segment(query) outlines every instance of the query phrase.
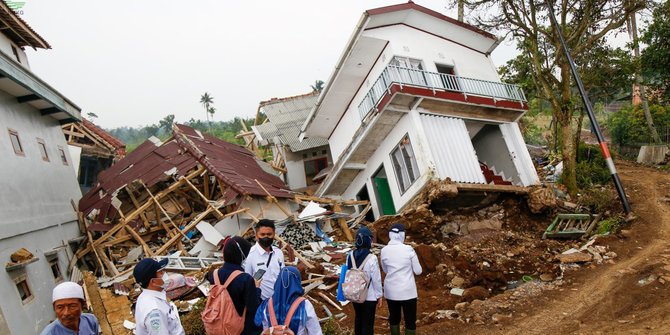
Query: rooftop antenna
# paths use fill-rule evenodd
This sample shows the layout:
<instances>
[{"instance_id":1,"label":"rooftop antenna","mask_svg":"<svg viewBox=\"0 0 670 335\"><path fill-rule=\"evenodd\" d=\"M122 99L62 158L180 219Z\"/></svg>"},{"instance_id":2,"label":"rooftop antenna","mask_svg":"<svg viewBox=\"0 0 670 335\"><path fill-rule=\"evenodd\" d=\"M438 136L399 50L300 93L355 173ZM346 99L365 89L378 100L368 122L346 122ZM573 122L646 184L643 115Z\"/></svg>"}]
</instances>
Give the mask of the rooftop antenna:
<instances>
[{"instance_id":1,"label":"rooftop antenna","mask_svg":"<svg viewBox=\"0 0 670 335\"><path fill-rule=\"evenodd\" d=\"M557 32L565 56L569 63L573 75L576 82L585 107L600 146L601 150L606 162L619 197L623 205L624 212L628 215L631 211L631 209L613 161L611 155L592 108L592 105L586 93L583 83L570 53L566 44L561 30L554 13L553 4L552 0L547 0L546 4L550 15L550 19Z\"/></svg>"}]
</instances>

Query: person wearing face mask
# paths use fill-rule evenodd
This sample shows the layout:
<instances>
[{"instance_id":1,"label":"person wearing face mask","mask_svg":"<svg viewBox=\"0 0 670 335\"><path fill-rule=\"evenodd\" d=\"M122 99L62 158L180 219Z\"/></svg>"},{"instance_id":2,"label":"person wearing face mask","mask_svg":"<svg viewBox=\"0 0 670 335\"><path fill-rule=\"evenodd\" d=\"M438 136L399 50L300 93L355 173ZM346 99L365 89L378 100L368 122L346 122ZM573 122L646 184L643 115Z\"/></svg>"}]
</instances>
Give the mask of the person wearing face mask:
<instances>
[{"instance_id":1,"label":"person wearing face mask","mask_svg":"<svg viewBox=\"0 0 670 335\"><path fill-rule=\"evenodd\" d=\"M169 278L167 274L163 269L167 266L168 259L166 258L158 262L150 258L144 258L134 267L133 274L135 280L142 288L142 292L139 296L136 303L135 312L136 327L135 332L136 335L184 335L185 332L181 324L176 306L168 301L165 291L169 284Z\"/></svg>"},{"instance_id":2,"label":"person wearing face mask","mask_svg":"<svg viewBox=\"0 0 670 335\"><path fill-rule=\"evenodd\" d=\"M392 335L400 335L400 329L401 311L405 321L405 335L414 335L416 332L416 313L417 299L418 295L414 276L422 274L422 269L415 251L411 246L404 244L405 234L405 229L404 225L400 223L396 223L391 228L389 232L389 243L381 251L381 265L382 269L386 274L384 281L384 296L386 299L389 312L389 322Z\"/></svg>"},{"instance_id":3,"label":"person wearing face mask","mask_svg":"<svg viewBox=\"0 0 670 335\"><path fill-rule=\"evenodd\" d=\"M259 271L264 271L263 275L260 277L261 299L265 300L271 297L274 291L274 285L281 269L284 265L284 255L280 249L272 245L275 235L275 226L273 220L263 219L258 222L256 230L256 244L250 250L244 265L244 271L253 276Z\"/></svg>"},{"instance_id":4,"label":"person wearing face mask","mask_svg":"<svg viewBox=\"0 0 670 335\"><path fill-rule=\"evenodd\" d=\"M249 254L251 248L251 244L243 238L239 236L231 237L223 242L223 255L224 263L221 268L208 275L208 279L211 284L215 284L214 275L218 275L219 283L226 283L231 275L235 276L226 289L232 301L237 314L244 317L244 323L243 328L240 334L260 334L262 329L256 326L254 322L254 318L257 309L260 303L260 281L255 281L252 276L247 273L243 272L242 265Z\"/></svg>"}]
</instances>

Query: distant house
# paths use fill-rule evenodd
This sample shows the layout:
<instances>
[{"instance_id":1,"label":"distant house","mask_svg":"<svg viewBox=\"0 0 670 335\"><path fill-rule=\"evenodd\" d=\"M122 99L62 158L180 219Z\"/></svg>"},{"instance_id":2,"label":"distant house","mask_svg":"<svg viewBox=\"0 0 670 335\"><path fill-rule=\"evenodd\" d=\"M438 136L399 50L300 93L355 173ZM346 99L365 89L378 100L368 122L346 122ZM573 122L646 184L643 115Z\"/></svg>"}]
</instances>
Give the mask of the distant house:
<instances>
[{"instance_id":1,"label":"distant house","mask_svg":"<svg viewBox=\"0 0 670 335\"><path fill-rule=\"evenodd\" d=\"M314 179L321 172L332 164L332 160L327 139L314 136L300 142L300 128L315 105L318 98L318 92L261 102L258 110L267 116L267 122L252 127L259 146L268 146L272 148L273 166L281 172L284 180L292 190L302 190L317 183Z\"/></svg>"},{"instance_id":2,"label":"distant house","mask_svg":"<svg viewBox=\"0 0 670 335\"><path fill-rule=\"evenodd\" d=\"M62 126L65 137L72 156L75 161L72 165L77 175L82 193L85 194L97 181L99 173L106 169L126 155L126 146L123 142L84 118L81 123L72 123Z\"/></svg>"},{"instance_id":3,"label":"distant house","mask_svg":"<svg viewBox=\"0 0 670 335\"><path fill-rule=\"evenodd\" d=\"M52 306L51 291L57 283L70 279L67 269L72 253L67 243L81 234L71 202L76 203L81 196L66 141L61 130L61 125L80 121L80 108L38 77L31 71L24 48L49 49L49 44L32 29L2 1L0 5L0 157L0 243L0 262L5 268L0 277L0 334L38 334L55 316ZM20 258L11 259L11 255L21 248L26 249Z\"/></svg>"},{"instance_id":4,"label":"distant house","mask_svg":"<svg viewBox=\"0 0 670 335\"><path fill-rule=\"evenodd\" d=\"M517 123L528 107L521 87L501 82L490 55L500 42L494 35L411 2L368 10L363 15L316 104L301 129L301 136L308 139L315 137L328 139L334 166L317 190L317 196L370 199L375 217L385 214L393 214L402 209L429 180L449 178L463 188L473 184L489 184L494 187L528 186L539 182Z\"/></svg>"}]
</instances>

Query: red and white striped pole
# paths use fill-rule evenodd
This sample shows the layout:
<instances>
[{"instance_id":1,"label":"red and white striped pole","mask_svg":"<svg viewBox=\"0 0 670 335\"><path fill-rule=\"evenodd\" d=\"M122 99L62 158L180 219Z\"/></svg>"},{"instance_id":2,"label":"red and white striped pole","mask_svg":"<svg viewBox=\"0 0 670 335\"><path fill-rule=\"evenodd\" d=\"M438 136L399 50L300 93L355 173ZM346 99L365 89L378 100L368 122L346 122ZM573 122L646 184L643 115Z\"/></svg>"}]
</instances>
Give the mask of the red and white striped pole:
<instances>
[{"instance_id":1,"label":"red and white striped pole","mask_svg":"<svg viewBox=\"0 0 670 335\"><path fill-rule=\"evenodd\" d=\"M610 153L606 142L598 124L589 99L586 93L580 76L566 44L561 30L554 13L553 4L551 0L547 2L551 20L553 25L557 31L562 47L564 53L568 61L573 75L576 82L586 110L600 145L601 150L606 162L616 189L623 206L624 212L627 214L631 212L631 209L626 196L615 166Z\"/></svg>"}]
</instances>

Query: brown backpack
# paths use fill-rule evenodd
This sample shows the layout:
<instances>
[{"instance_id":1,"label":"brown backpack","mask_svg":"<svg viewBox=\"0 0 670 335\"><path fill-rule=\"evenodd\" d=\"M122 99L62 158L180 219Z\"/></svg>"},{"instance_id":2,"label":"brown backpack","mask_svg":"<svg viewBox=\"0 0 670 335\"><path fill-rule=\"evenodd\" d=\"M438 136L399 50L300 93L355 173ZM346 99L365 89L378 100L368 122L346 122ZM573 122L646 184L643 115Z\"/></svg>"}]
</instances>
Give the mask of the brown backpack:
<instances>
[{"instance_id":1,"label":"brown backpack","mask_svg":"<svg viewBox=\"0 0 670 335\"><path fill-rule=\"evenodd\" d=\"M278 325L271 297L269 300L267 306L271 324L269 328L265 328L261 334L262 335L294 335L294 333L289 327L291 321L294 314L298 307L305 299L304 297L298 297L292 304L286 316L285 320L284 325Z\"/></svg>"},{"instance_id":2,"label":"brown backpack","mask_svg":"<svg viewBox=\"0 0 670 335\"><path fill-rule=\"evenodd\" d=\"M238 315L230 295L227 290L228 285L239 275L243 273L239 269L230 274L223 286L220 283L218 271L213 274L215 283L209 292L207 302L201 316L205 329L207 335L237 335L241 334L244 328L245 320L246 306L242 316Z\"/></svg>"}]
</instances>

